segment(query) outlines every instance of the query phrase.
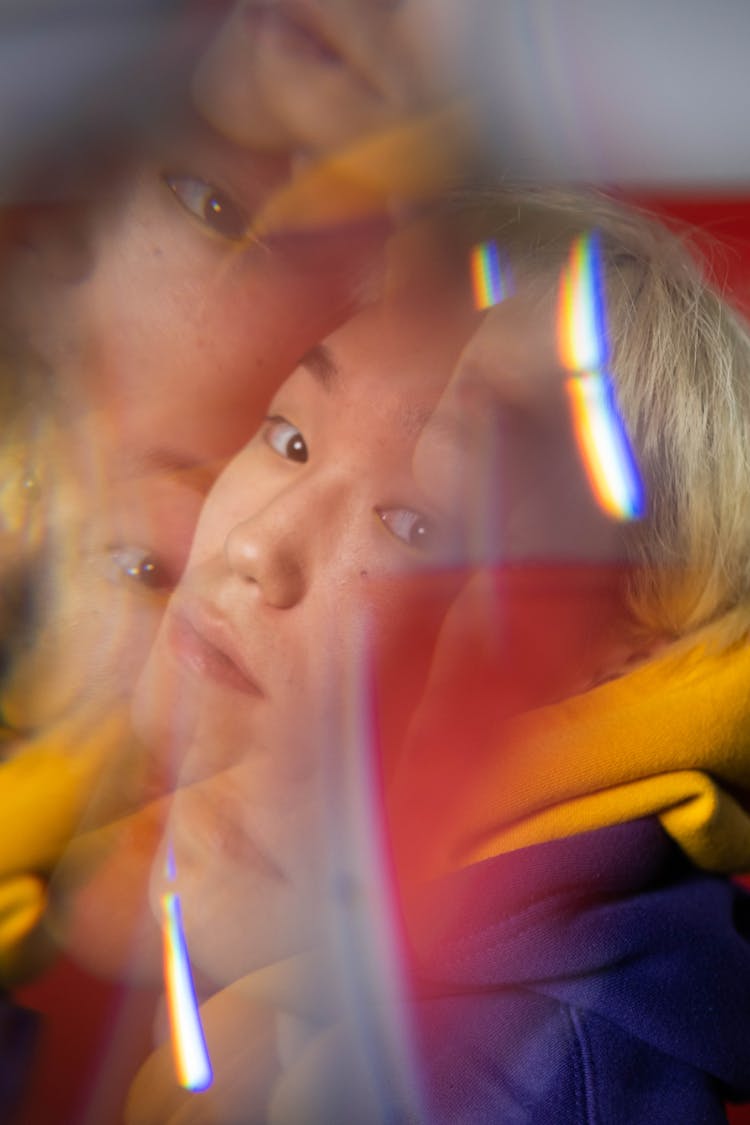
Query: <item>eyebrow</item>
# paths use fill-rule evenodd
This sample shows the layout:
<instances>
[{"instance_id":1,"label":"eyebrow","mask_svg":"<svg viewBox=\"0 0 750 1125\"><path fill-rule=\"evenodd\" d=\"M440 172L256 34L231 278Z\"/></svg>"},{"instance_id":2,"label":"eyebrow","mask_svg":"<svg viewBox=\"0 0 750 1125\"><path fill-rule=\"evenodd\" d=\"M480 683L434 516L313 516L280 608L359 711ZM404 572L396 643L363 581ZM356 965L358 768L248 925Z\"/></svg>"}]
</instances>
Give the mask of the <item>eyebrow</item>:
<instances>
[{"instance_id":1,"label":"eyebrow","mask_svg":"<svg viewBox=\"0 0 750 1125\"><path fill-rule=\"evenodd\" d=\"M453 415L435 408L429 409L419 407L405 408L398 416L398 423L409 440L416 441L429 424L431 435L443 442L449 442L465 450L471 443L470 427ZM299 360L299 367L306 369L326 391L330 391L340 385L342 371L330 349L325 344L318 344L311 349ZM477 381L490 387L489 381L482 378Z\"/></svg>"},{"instance_id":2,"label":"eyebrow","mask_svg":"<svg viewBox=\"0 0 750 1125\"><path fill-rule=\"evenodd\" d=\"M339 380L341 372L329 348L321 344L314 347L304 355L300 361L300 366L306 369L326 391L332 390Z\"/></svg>"}]
</instances>

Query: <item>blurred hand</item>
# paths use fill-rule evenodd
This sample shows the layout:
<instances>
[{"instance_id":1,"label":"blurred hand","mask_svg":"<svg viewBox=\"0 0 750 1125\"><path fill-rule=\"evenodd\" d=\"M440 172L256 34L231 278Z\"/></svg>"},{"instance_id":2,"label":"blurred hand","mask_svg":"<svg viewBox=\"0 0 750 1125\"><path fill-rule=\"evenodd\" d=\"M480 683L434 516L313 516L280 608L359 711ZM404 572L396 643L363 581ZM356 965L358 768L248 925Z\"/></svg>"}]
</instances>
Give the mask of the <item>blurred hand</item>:
<instances>
[{"instance_id":1,"label":"blurred hand","mask_svg":"<svg viewBox=\"0 0 750 1125\"><path fill-rule=\"evenodd\" d=\"M170 1042L163 1045L143 1065L132 1086L125 1114L126 1125L206 1125L348 1125L380 1120L373 1116L374 1096L366 1066L352 1036L340 1020L336 978L319 955L307 954L294 957L242 978L206 1001L200 1011L214 1074L212 1086L203 1093L191 1093L177 1086Z\"/></svg>"}]
</instances>

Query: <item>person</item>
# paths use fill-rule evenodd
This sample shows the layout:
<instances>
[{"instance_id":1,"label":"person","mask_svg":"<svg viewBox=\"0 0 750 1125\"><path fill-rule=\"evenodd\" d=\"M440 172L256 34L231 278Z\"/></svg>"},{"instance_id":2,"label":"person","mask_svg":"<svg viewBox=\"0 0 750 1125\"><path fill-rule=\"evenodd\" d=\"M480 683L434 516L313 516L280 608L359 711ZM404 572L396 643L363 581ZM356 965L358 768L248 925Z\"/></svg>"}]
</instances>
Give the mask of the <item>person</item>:
<instances>
[{"instance_id":1,"label":"person","mask_svg":"<svg viewBox=\"0 0 750 1125\"><path fill-rule=\"evenodd\" d=\"M746 1019L749 963L744 898L719 872L746 866L746 814L733 795L747 785L743 746L746 597L736 488L721 526L721 491L745 470L747 335L669 234L623 207L589 195L493 189L439 224L425 270L414 272L410 237L402 235L402 286L329 338L282 386L262 428L220 477L204 508L184 578L174 596L136 694L137 727L150 750L155 799L149 807L78 840L58 873L62 938L101 970L123 971L116 932L150 876L154 915L136 953L139 973L159 970L158 911L167 854L176 876L216 1072L215 1085L198 1100L176 1086L166 1045L148 1061L134 1085L128 1112L133 1122L185 1119L323 1121L379 1120L386 1111L427 1120L613 1120L723 1119L722 1100L748 1096ZM595 229L600 241L613 348L607 359L650 503L640 521L617 521L603 510L567 409L557 325L557 294L572 242ZM410 1083L385 1082L369 1009L347 1008L347 974L336 957L343 913L347 956L388 960L363 938L384 906L357 865L358 816L347 815L346 777L373 783L373 773L356 768L363 670L376 680L377 755L404 925L407 984L363 992L416 1059ZM482 316L468 308L466 259L477 238L500 239L513 268L514 293ZM712 418L711 431L664 424L676 400ZM698 690L700 738L684 700Z\"/></svg>"},{"instance_id":2,"label":"person","mask_svg":"<svg viewBox=\"0 0 750 1125\"><path fill-rule=\"evenodd\" d=\"M45 206L17 207L5 245L0 320L16 343L27 341L81 408L71 416L77 442L89 453L84 476L100 465L111 483L109 491L95 487L82 505L89 520L85 550L66 549L73 578L48 575L35 603L45 600L45 642L32 646L31 632L4 657L3 710L9 735L44 728L61 717L86 684L102 686L104 667L110 668L108 689L113 699L126 697L148 633L144 618L157 608L153 588L167 589L182 569L200 501L219 463L237 448L268 392L310 344L350 312L368 286L393 195L422 199L457 162L457 154L436 160L438 139L445 150L446 128L408 129L395 140L337 165L295 175L296 155L309 146L302 121L293 120L282 142L261 153L242 136L242 148L176 105L175 76L164 78L170 104L147 129L141 122L136 139L115 113L114 140L92 153L90 138L73 137L54 182L26 184L27 192L48 201ZM123 586L127 607L141 622L136 643L121 620L120 658L102 659L94 598L66 600L69 593L94 582L107 600L112 578ZM55 790L56 807L68 809L61 832L79 812L78 798ZM327 119L324 83L306 102L316 121ZM21 882L16 917L37 918L43 899L27 912L29 884ZM68 659L64 640L75 618L81 662ZM18 867L22 837L14 831L14 846L6 845L8 873ZM293 326L279 334L276 317L290 303L297 311ZM35 797L28 786L29 801L15 800L19 820L28 824ZM367 117L354 116L352 139L367 131ZM387 70L391 32L375 67ZM154 82L154 49L150 48L145 69ZM153 293L169 287L169 302L154 302ZM135 586L148 586L145 602ZM90 506L99 497L95 521Z\"/></svg>"},{"instance_id":3,"label":"person","mask_svg":"<svg viewBox=\"0 0 750 1125\"><path fill-rule=\"evenodd\" d=\"M748 871L747 753L748 573L744 544L747 522L748 335L745 327L703 280L688 249L658 224L605 198L540 190L499 203L491 192L473 208L480 231L488 225L533 292L532 302L506 300L491 310L465 350L434 419L447 409L489 450L495 491L479 493L479 551L493 560L491 571L467 584L446 619L425 693L390 791L390 826L400 864L420 1055L431 1120L608 1121L726 1120L723 1101L748 1099L746 897L723 875ZM581 411L578 378L595 387L608 370L638 469L637 488L623 488L621 448L607 445L610 480L603 480L592 430L612 422ZM575 452L599 511L608 509L611 539L592 536L592 505L567 503ZM416 455L417 478L441 487L441 426L425 427ZM570 297L574 275L595 300L585 315ZM601 291L595 262L583 251L599 245Z\"/></svg>"},{"instance_id":4,"label":"person","mask_svg":"<svg viewBox=\"0 0 750 1125\"><path fill-rule=\"evenodd\" d=\"M18 210L3 252L0 316L3 342L1 462L4 466L0 513L0 571L3 577L0 718L3 748L0 859L0 983L7 988L40 974L57 952L43 923L50 873L84 813L104 819L139 797L138 750L129 719L129 697L166 599L184 564L198 510L220 463L240 444L269 391L303 351L356 306L377 262L384 221L328 229L301 237L280 232L261 243L245 235L251 214L289 173L286 158L265 159L235 148L196 122L171 127L134 151L102 154L94 172L81 151L77 201ZM98 780L104 770L121 780L96 811ZM296 310L293 325L286 325L289 301Z\"/></svg>"},{"instance_id":5,"label":"person","mask_svg":"<svg viewBox=\"0 0 750 1125\"><path fill-rule=\"evenodd\" d=\"M320 602L278 589L272 599L302 603L291 620L301 619L295 631L288 662L283 662L283 633L275 642L271 633L263 644L268 665L273 644L279 649L278 687L272 692L277 701L267 709L269 717L257 735L260 744L269 745L277 728L281 745L291 745L307 730L316 729L316 716L326 696L331 670L327 663L355 628L355 614L364 621L366 614L383 603L377 615L387 618L394 633L399 625L391 603L396 604L399 582L387 580L390 570L406 573L410 568L422 576L450 546L449 519L457 520L448 509L443 517L445 546L421 547L422 524L416 489L409 484L408 471L412 445L409 440L409 424L413 430L427 413L449 371L451 358L477 317L467 293L444 292L445 271L440 272L440 285L430 284L426 268L423 272L424 294L401 310L395 301L365 309L340 330L342 359L332 358L331 351L340 334L307 354L273 399L263 427L219 476L224 483L235 475L239 492L245 491L242 465L249 464L248 476L259 481L274 468L287 476L291 467L307 462L303 444L319 431L326 472L334 479L333 492L342 496L334 510L337 522L328 516L325 494L318 503L303 502L310 511L309 542L314 550L319 522L329 519L342 548L321 572L333 571L330 583L322 577L314 582L320 590ZM154 666L160 658L165 665L164 682L155 674L150 703L146 702L146 687L135 706L137 732L148 731L147 746L151 744L150 784L162 807L165 802L160 790L174 785L167 747L160 744L173 718L180 728L185 720L185 742L192 743L193 735L186 732L192 720L174 695L175 715L168 714L168 701L174 694L167 683L170 646L158 638L152 653ZM215 657L185 654L186 666L216 672L217 688L216 707L209 702L208 691L215 685L207 678L205 699L196 710L201 718L213 715L222 729L233 714L237 725L232 735L228 728L220 743L236 741L239 750L252 733L243 734L246 719L243 695L253 694L236 671L234 679L239 701L227 710L221 689L232 683L230 660L219 655L217 641ZM113 940L90 942L83 933L89 922L81 926L81 955L91 959L102 955L102 967L121 953ZM282 785L294 786L294 763L291 753L276 755L280 777L269 779L282 801ZM331 609L329 597L334 595L341 600L342 636L326 636ZM314 669L305 654L305 636L318 636L321 654ZM445 328L439 335L429 326L435 308L445 308ZM378 393L377 428L367 399L374 396L377 379L384 381ZM310 416L308 437L297 437L295 426L302 428L302 411ZM351 529L351 542L343 540L347 520L358 511L358 524ZM281 413L287 398L295 401L294 423ZM292 583L299 567L282 559L281 567ZM188 610L180 615L184 643L189 647L192 627L182 620ZM95 889L91 891L91 910L105 908ZM389 378L388 372L398 362L405 368L401 378ZM117 864L120 857L126 865L131 857L118 849L110 858ZM195 733L195 741L205 748L210 735ZM259 498L254 502L262 509L261 485L249 489ZM240 856L236 877L243 880L247 874ZM176 628L171 616L164 626L164 637ZM425 613L435 594L424 593ZM379 354L367 356L377 338ZM351 598L352 613L344 612L346 598ZM201 518L207 521L212 507L204 507ZM341 574L336 574L334 565L340 553ZM270 482L281 491L282 476ZM372 504L366 505L363 493L372 493ZM391 430L392 453L384 440ZM308 846L299 861L309 857L313 850ZM206 814L210 818L211 800L205 800ZM100 930L103 917L97 927L91 926L92 936ZM227 926L227 940L232 940L233 927ZM349 590L350 583L356 567L356 584ZM384 639L381 646L389 648L394 641ZM415 372L411 376L406 368L407 359ZM364 443L362 429L372 431ZM378 467L378 450L382 450L382 465ZM149 816L143 815L139 820L145 827ZM305 767L300 784L305 792ZM194 559L198 550L197 539L192 549ZM409 277L418 268L409 264ZM296 731L295 715L303 726ZM222 684L221 666L228 684ZM267 814L274 816L275 801ZM298 454L293 447L296 441L301 446ZM280 616L279 630L287 618ZM292 663L296 658L300 666L295 670ZM218 480L212 494L218 495ZM196 703L203 692L195 692ZM210 614L218 616L218 606ZM181 589L187 589L187 576ZM268 949L276 947L269 939ZM161 748L168 757L161 759ZM371 370L365 371L365 359ZM285 443L291 447L285 455Z\"/></svg>"},{"instance_id":6,"label":"person","mask_svg":"<svg viewBox=\"0 0 750 1125\"><path fill-rule=\"evenodd\" d=\"M39 923L45 907L48 872L96 791L96 779L104 764L121 777L120 805L136 800L140 783L125 702L169 590L182 570L200 502L221 464L242 442L268 393L307 348L356 307L374 275L387 218L381 193L362 221L335 208L323 224L296 229L297 203L257 230L256 215L288 183L293 162L289 151L261 155L232 144L171 103L135 140L117 117L112 144L72 136L54 182L15 183L44 205L16 206L4 231L0 318L18 369L48 368L48 379L35 380L29 434L1 450L14 464L2 514L10 524L20 496L38 532L33 545L23 529L4 538L2 566L9 583L4 609L12 619L2 641L2 736L9 753L2 766L7 805L0 863L3 922L0 932L0 979L7 984L38 970L48 952ZM4 402L6 423L18 409ZM167 76L167 101L177 100ZM285 322L289 306L296 310L292 325ZM88 815L112 816L112 807ZM75 631L75 659L69 649Z\"/></svg>"},{"instance_id":7,"label":"person","mask_svg":"<svg viewBox=\"0 0 750 1125\"><path fill-rule=\"evenodd\" d=\"M384 134L411 118L433 113L466 93L475 69L475 50L487 25L491 7L483 0L473 0L470 12L453 0L411 0L407 3L341 2L294 4L272 0L241 0L231 4L199 59L192 78L192 96L197 111L211 126L234 142L261 152L295 151L313 159L360 142L369 135Z\"/></svg>"},{"instance_id":8,"label":"person","mask_svg":"<svg viewBox=\"0 0 750 1125\"><path fill-rule=\"evenodd\" d=\"M272 0L228 4L196 63L190 87L195 111L217 133L256 152L292 155L293 174L287 186L269 200L256 217L256 229L262 233L280 224L309 230L385 212L398 216L407 215L466 175L484 148L474 104L475 49L488 25L491 8L484 0L473 0L469 18L465 6L428 0L409 0L408 4L337 3L289 4Z\"/></svg>"},{"instance_id":9,"label":"person","mask_svg":"<svg viewBox=\"0 0 750 1125\"><path fill-rule=\"evenodd\" d=\"M594 195L583 205L575 195L542 190L526 194L517 218L501 209L498 226L516 269L530 274L533 291L538 292L544 330L537 329L535 350L513 349L509 362L497 364L523 317L529 336L540 317L540 307L505 300L490 311L463 353L442 405L480 435L497 425L500 436L490 450L505 482L499 501L485 492L481 549L502 562L502 586L495 594L506 617L502 650L477 636L477 650L489 654L486 667L469 672L510 685L497 706L495 719L569 698L603 698L626 690L624 672L631 671L646 685L660 658L676 677L686 653L702 645L708 655L734 652L740 665L746 650L748 573L741 547L746 519L743 451L748 421L747 338L742 322L704 282L691 252L657 222ZM585 227L584 207L589 211L589 230L599 232L610 339L595 344L598 364L610 365L625 431L630 435L639 471L625 502L614 503L592 457L591 427L604 424L579 410L571 395L571 371L565 359L570 333L559 294L559 272L569 278L566 248ZM738 748L722 784L705 776L686 779L680 792L676 776L661 790L656 780L648 798L623 784L622 798L632 812L657 812L700 866L739 871L746 862L744 817L731 795L743 786L744 759ZM571 829L563 809L542 808L507 830L514 846L535 842L534 821ZM440 444L430 442L429 428L416 454L423 479L439 479ZM651 772L632 745L617 767L634 778ZM609 588L624 613L611 630L598 604ZM572 472L589 481L589 501L566 502ZM436 724L448 719L438 708L443 656L434 663L437 692L432 710ZM570 417L568 441L551 441L550 429L560 417ZM480 230L493 206L481 200L473 209ZM698 739L683 747L687 760L697 767ZM594 564L588 594L579 564ZM580 752L577 757L582 777L594 767ZM532 598L545 608L533 629ZM606 510L608 534L595 533ZM591 260L580 271L590 279L596 275ZM594 804L587 803L584 821L591 824ZM532 776L541 764L523 758ZM612 811L596 814L596 823L605 824ZM460 637L461 607L452 620ZM742 724L739 699L732 720ZM575 616L554 616L575 605ZM473 622L468 591L466 615ZM617 469L617 447L609 451ZM512 666L502 653L513 651Z\"/></svg>"}]
</instances>

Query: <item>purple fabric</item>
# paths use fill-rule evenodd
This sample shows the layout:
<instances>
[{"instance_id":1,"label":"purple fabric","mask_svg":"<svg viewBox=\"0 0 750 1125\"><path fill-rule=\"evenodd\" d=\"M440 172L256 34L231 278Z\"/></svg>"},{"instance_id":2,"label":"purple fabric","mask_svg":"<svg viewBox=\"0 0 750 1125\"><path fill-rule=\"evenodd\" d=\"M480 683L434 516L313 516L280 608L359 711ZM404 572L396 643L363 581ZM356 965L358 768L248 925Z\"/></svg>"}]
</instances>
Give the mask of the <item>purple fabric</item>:
<instances>
[{"instance_id":1,"label":"purple fabric","mask_svg":"<svg viewBox=\"0 0 750 1125\"><path fill-rule=\"evenodd\" d=\"M9 1122L24 1090L30 1067L37 1038L39 1018L36 1014L13 1004L7 994L0 994L0 1123Z\"/></svg>"},{"instance_id":2,"label":"purple fabric","mask_svg":"<svg viewBox=\"0 0 750 1125\"><path fill-rule=\"evenodd\" d=\"M723 1098L750 1099L750 897L730 881L694 870L654 821L642 820L530 848L475 865L430 888L420 903L409 903L406 921L417 993L417 1037L430 1123L474 1125L484 1122L595 1125L651 1125L726 1121Z\"/></svg>"}]
</instances>

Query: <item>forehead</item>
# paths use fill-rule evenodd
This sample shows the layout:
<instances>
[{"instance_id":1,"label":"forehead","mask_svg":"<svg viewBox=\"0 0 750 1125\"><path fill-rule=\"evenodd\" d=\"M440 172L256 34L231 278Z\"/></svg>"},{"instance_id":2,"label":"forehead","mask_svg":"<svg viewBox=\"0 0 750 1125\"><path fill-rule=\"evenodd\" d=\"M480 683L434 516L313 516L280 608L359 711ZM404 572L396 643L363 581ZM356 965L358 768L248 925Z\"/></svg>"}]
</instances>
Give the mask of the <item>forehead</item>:
<instances>
[{"instance_id":1,"label":"forehead","mask_svg":"<svg viewBox=\"0 0 750 1125\"><path fill-rule=\"evenodd\" d=\"M340 390L356 390L362 394L368 386L374 393L421 394L428 398L437 397L445 387L462 351L482 320L473 308L469 291L458 279L445 277L439 285L423 286L417 282L365 309L328 337L321 349L341 375L338 384Z\"/></svg>"},{"instance_id":2,"label":"forehead","mask_svg":"<svg viewBox=\"0 0 750 1125\"><path fill-rule=\"evenodd\" d=\"M381 303L359 314L325 340L323 352L350 375L347 381L364 388L368 383L398 393L421 393L426 397L443 396L442 407L466 405L474 390L522 408L539 409L557 399L562 387L563 374L558 355L557 302L553 293L521 291L488 311L476 312L466 286L456 278L439 292L410 293Z\"/></svg>"},{"instance_id":3,"label":"forehead","mask_svg":"<svg viewBox=\"0 0 750 1125\"><path fill-rule=\"evenodd\" d=\"M558 313L556 295L550 291L542 293L523 290L485 313L479 325L462 351L460 361L454 373L454 388L484 385L505 400L520 407L539 407L549 396L556 397L561 387L564 373L560 365Z\"/></svg>"}]
</instances>

